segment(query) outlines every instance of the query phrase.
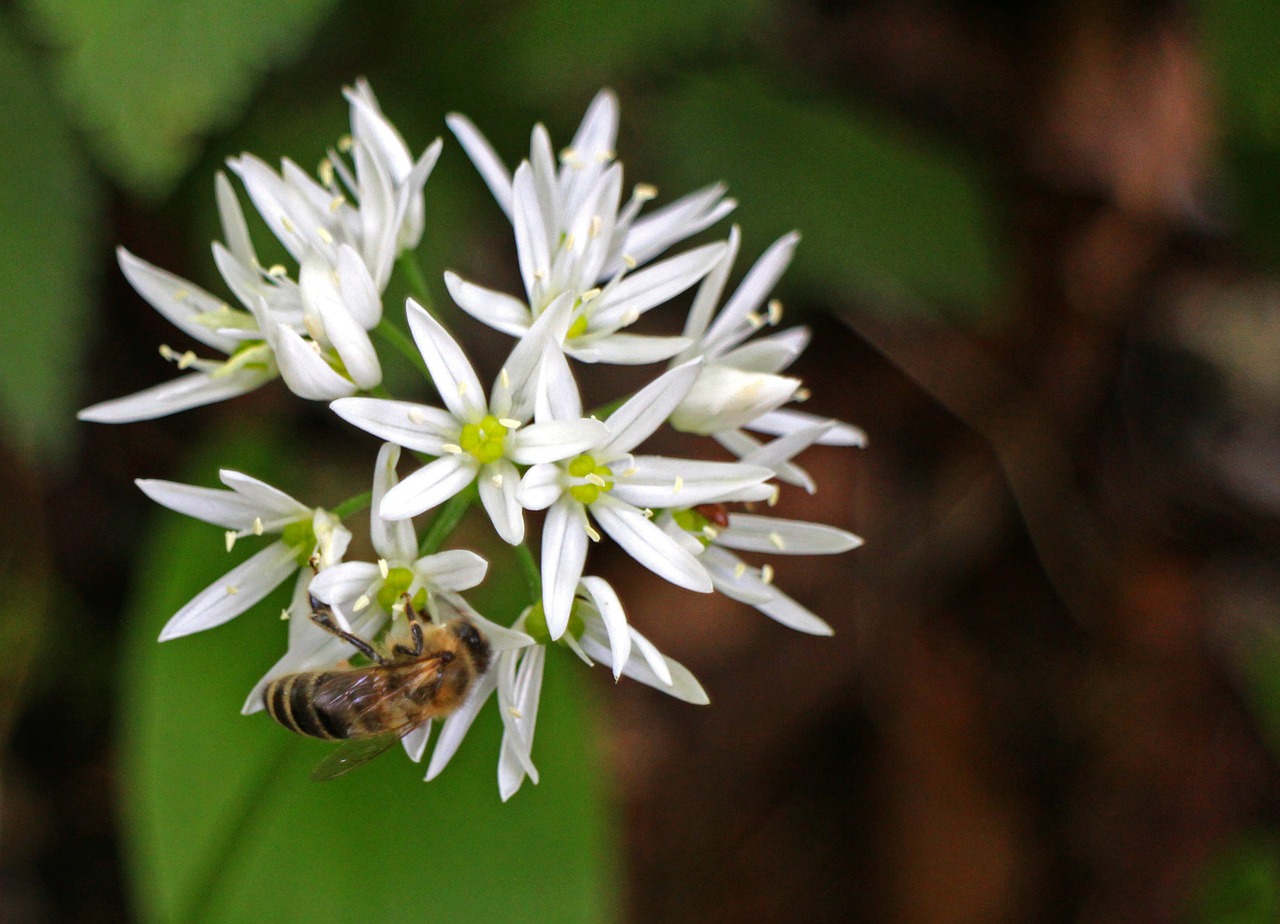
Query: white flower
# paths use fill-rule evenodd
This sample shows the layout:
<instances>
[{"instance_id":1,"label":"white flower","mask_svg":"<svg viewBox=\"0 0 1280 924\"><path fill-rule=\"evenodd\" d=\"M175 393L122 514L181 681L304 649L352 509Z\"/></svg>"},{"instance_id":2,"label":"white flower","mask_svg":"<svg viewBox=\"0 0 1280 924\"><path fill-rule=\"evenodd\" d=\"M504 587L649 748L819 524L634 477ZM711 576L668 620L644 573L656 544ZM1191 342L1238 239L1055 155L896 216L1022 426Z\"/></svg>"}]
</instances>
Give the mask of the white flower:
<instances>
[{"instance_id":1,"label":"white flower","mask_svg":"<svg viewBox=\"0 0 1280 924\"><path fill-rule=\"evenodd\" d=\"M613 93L602 91L591 104L571 146L562 153L558 172L547 132L540 124L533 131L530 159L521 163L512 178L478 130L461 115L450 115L448 122L513 223L526 301L472 284L449 272L445 278L452 297L462 309L487 324L519 338L551 303L567 293L573 298L573 312L559 336L566 353L584 362L647 363L669 358L688 344L683 338L640 336L622 332L645 312L685 291L709 271L723 253L724 244L705 245L626 275L675 243L711 226L735 206L718 185L698 192L642 219L636 218L643 203L657 194L650 186L640 185L626 204L621 204L622 168L613 160L619 111Z\"/></svg>"},{"instance_id":2,"label":"white flower","mask_svg":"<svg viewBox=\"0 0 1280 924\"><path fill-rule=\"evenodd\" d=\"M636 560L670 582L697 592L711 592L712 581L697 558L649 520L653 509L703 503L711 499L765 499L773 490L762 483L773 475L769 469L750 465L631 455L632 450L657 429L692 386L699 372L696 362L670 370L638 392L607 418L608 432L568 461L537 464L528 469L520 485L520 501L527 509L548 509L543 531L541 557L544 606L551 639L559 639L567 628L573 597L585 566L588 538L599 539L588 519L588 515ZM564 396L564 404L546 409L558 419L576 419L581 412L576 393Z\"/></svg>"},{"instance_id":3,"label":"white flower","mask_svg":"<svg viewBox=\"0 0 1280 924\"><path fill-rule=\"evenodd\" d=\"M354 171L334 152L322 165L319 183L292 161L284 158L279 174L251 153L228 160L229 167L241 177L247 192L271 230L298 263L303 264L311 253L318 255L330 266L337 266L337 252L343 244L352 247L363 260L378 291L385 290L396 257L404 249L415 246L422 234L423 188L443 146L439 138L413 163L403 139L382 113L367 83L360 81L345 93L351 105L352 134L350 147Z\"/></svg>"},{"instance_id":4,"label":"white flower","mask_svg":"<svg viewBox=\"0 0 1280 924\"><path fill-rule=\"evenodd\" d=\"M673 365L699 356L704 360L703 374L671 417L672 426L679 430L711 436L744 461L767 465L752 456L762 448L759 441L742 432L743 428L771 434L788 435L801 431L814 435L811 441L826 445L865 445L865 434L854 426L781 407L802 395L800 379L781 375L801 354L809 342L810 332L803 326L752 339L763 327L777 325L783 312L780 303L772 301L762 310L766 299L792 259L800 235L793 232L782 236L759 258L721 310L716 311L740 244L740 230L733 226L722 261L705 277L696 294L683 332L691 344L673 361ZM773 466L782 480L813 491L812 479L795 465Z\"/></svg>"},{"instance_id":5,"label":"white flower","mask_svg":"<svg viewBox=\"0 0 1280 924\"><path fill-rule=\"evenodd\" d=\"M773 566L752 567L728 550L790 555L836 554L854 549L863 544L860 538L843 530L822 524L740 513L728 513L728 526L719 527L698 510L690 508L663 514L662 527L699 557L711 576L715 590L735 600L752 606L781 624L798 631L816 635L830 635L834 632L826 622L773 585Z\"/></svg>"},{"instance_id":6,"label":"white flower","mask_svg":"<svg viewBox=\"0 0 1280 924\"><path fill-rule=\"evenodd\" d=\"M281 491L242 473L221 469L220 480L232 490L213 489L154 479L138 479L136 483L150 498L170 509L225 528L228 551L237 538L253 535L277 535L281 538L252 556L198 594L169 620L160 634L161 642L220 625L248 610L300 568L304 568L294 598L312 577L308 566L322 570L341 560L351 537L335 516L320 508L310 508Z\"/></svg>"},{"instance_id":7,"label":"white flower","mask_svg":"<svg viewBox=\"0 0 1280 924\"><path fill-rule=\"evenodd\" d=\"M438 457L389 490L380 505L380 515L392 520L415 516L444 502L478 478L479 497L500 536L512 545L521 543L524 535L523 513L516 494L521 474L515 466L558 461L574 455L599 441L606 432L603 423L580 416L527 424L532 415L537 384L573 392L555 399L578 401L572 378L541 376L541 339L535 336L522 341L513 352L486 401L477 376L461 347L423 308L410 299L407 310L410 327L444 405L444 409L408 402L366 398L345 398L333 403L333 411L360 428L404 447Z\"/></svg>"},{"instance_id":8,"label":"white flower","mask_svg":"<svg viewBox=\"0 0 1280 924\"><path fill-rule=\"evenodd\" d=\"M425 779L432 780L444 769L483 703L496 689L504 729L498 765L499 795L505 802L518 791L526 777L538 783L538 773L531 757L549 636L548 627L539 606L527 608L512 627L532 644L510 646L499 652L485 682L444 725ZM667 657L628 623L614 590L599 577L584 577L579 585L570 629L560 640L590 666L597 661L612 669L615 678L625 675L682 700L699 705L710 702L699 682L683 665Z\"/></svg>"}]
</instances>

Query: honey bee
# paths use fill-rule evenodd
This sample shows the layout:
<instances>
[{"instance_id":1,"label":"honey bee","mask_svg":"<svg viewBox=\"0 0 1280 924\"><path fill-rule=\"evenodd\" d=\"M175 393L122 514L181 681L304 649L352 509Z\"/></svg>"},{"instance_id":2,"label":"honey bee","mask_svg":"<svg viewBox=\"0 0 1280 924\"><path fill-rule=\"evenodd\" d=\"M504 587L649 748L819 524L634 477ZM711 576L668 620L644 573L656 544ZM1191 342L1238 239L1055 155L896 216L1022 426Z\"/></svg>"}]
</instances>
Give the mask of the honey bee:
<instances>
[{"instance_id":1,"label":"honey bee","mask_svg":"<svg viewBox=\"0 0 1280 924\"><path fill-rule=\"evenodd\" d=\"M396 643L387 652L339 627L331 608L312 597L312 622L356 648L372 662L369 666L300 672L276 678L264 688L263 699L266 710L277 723L294 732L319 739L348 741L324 760L311 775L322 781L339 776L373 759L421 724L455 710L465 699L478 677L487 671L491 657L490 643L474 624L463 615L439 626L417 612L406 595L403 601L412 643Z\"/></svg>"}]
</instances>

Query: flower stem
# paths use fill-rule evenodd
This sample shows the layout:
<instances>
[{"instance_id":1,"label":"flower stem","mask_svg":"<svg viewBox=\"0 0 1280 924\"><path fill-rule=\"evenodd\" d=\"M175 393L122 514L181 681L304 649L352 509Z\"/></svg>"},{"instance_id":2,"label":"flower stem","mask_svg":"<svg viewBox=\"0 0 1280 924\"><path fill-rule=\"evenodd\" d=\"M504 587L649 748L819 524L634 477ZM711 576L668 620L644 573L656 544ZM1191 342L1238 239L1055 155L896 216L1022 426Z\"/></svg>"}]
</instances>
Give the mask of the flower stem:
<instances>
[{"instance_id":1,"label":"flower stem","mask_svg":"<svg viewBox=\"0 0 1280 924\"><path fill-rule=\"evenodd\" d=\"M540 569L531 551L526 543L521 543L513 548L524 575L531 596L531 602L536 603L541 600L541 588Z\"/></svg>"},{"instance_id":2,"label":"flower stem","mask_svg":"<svg viewBox=\"0 0 1280 924\"><path fill-rule=\"evenodd\" d=\"M364 493L351 497L331 510L340 519L345 519L349 516L366 508L371 503L371 492L364 492Z\"/></svg>"},{"instance_id":3,"label":"flower stem","mask_svg":"<svg viewBox=\"0 0 1280 924\"><path fill-rule=\"evenodd\" d=\"M442 306L438 306L433 299L416 254L411 251L406 251L396 260L406 279L410 292L423 308L437 320L450 334L460 316L449 300Z\"/></svg>"},{"instance_id":4,"label":"flower stem","mask_svg":"<svg viewBox=\"0 0 1280 924\"><path fill-rule=\"evenodd\" d=\"M379 336L411 362L425 377L430 378L425 362L411 339L385 316L374 329Z\"/></svg>"},{"instance_id":5,"label":"flower stem","mask_svg":"<svg viewBox=\"0 0 1280 924\"><path fill-rule=\"evenodd\" d=\"M420 544L419 555L426 555L435 553L461 521L470 507L478 498L478 491L474 483L448 500L440 509L427 531Z\"/></svg>"}]
</instances>

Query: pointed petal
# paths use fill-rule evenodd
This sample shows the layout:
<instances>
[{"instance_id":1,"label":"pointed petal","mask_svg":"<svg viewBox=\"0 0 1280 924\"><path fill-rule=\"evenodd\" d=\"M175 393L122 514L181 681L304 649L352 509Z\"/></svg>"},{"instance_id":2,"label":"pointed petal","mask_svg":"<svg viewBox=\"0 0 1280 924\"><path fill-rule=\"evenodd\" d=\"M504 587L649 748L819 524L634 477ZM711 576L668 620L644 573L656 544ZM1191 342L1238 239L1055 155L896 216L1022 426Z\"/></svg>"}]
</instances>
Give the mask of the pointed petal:
<instances>
[{"instance_id":1,"label":"pointed petal","mask_svg":"<svg viewBox=\"0 0 1280 924\"><path fill-rule=\"evenodd\" d=\"M508 437L507 450L510 458L521 465L555 462L570 458L602 442L609 435L605 423L589 418L580 418L576 420L550 420L524 426Z\"/></svg>"},{"instance_id":2,"label":"pointed petal","mask_svg":"<svg viewBox=\"0 0 1280 924\"><path fill-rule=\"evenodd\" d=\"M275 542L236 567L197 595L167 622L159 637L161 642L217 626L229 621L254 606L297 569L296 550L282 542Z\"/></svg>"},{"instance_id":3,"label":"pointed petal","mask_svg":"<svg viewBox=\"0 0 1280 924\"><path fill-rule=\"evenodd\" d=\"M512 186L511 175L487 140L471 121L461 114L453 113L446 116L446 122L489 188L508 219L512 218Z\"/></svg>"},{"instance_id":4,"label":"pointed petal","mask_svg":"<svg viewBox=\"0 0 1280 924\"><path fill-rule=\"evenodd\" d=\"M190 282L138 258L121 246L117 251L118 262L125 277L139 294L169 321L191 337L226 354L233 352L237 345L235 341L198 320L201 315L215 314L230 307L221 299L217 298Z\"/></svg>"},{"instance_id":5,"label":"pointed petal","mask_svg":"<svg viewBox=\"0 0 1280 924\"><path fill-rule=\"evenodd\" d=\"M721 297L740 246L740 228L734 224L726 241L725 250L716 265L702 281L691 305L683 332L685 336L697 344L680 357L681 361L687 360L704 351L701 341L709 325Z\"/></svg>"},{"instance_id":6,"label":"pointed petal","mask_svg":"<svg viewBox=\"0 0 1280 924\"><path fill-rule=\"evenodd\" d=\"M548 219L542 212L528 162L524 162L516 170L513 183L513 204L512 217L521 276L527 293L532 301L540 279L546 276L551 270L551 231L548 227ZM535 309L541 306L534 304Z\"/></svg>"},{"instance_id":7,"label":"pointed petal","mask_svg":"<svg viewBox=\"0 0 1280 924\"><path fill-rule=\"evenodd\" d=\"M389 561L404 562L413 560L417 552L417 537L412 523L409 519L390 521L383 518L378 513L382 499L388 490L398 483L397 467L400 456L400 446L389 442L380 448L376 463L370 506L370 520L371 542L378 555Z\"/></svg>"},{"instance_id":8,"label":"pointed petal","mask_svg":"<svg viewBox=\"0 0 1280 924\"><path fill-rule=\"evenodd\" d=\"M632 365L647 364L673 358L692 343L688 338L680 336L659 336L612 333L602 337L580 337L567 344L565 350L581 362Z\"/></svg>"},{"instance_id":9,"label":"pointed petal","mask_svg":"<svg viewBox=\"0 0 1280 924\"><path fill-rule=\"evenodd\" d=\"M548 511L543 529L542 552L543 603L549 635L553 641L562 636L568 624L574 596L585 565L588 540L583 521L584 516L580 503L562 497Z\"/></svg>"},{"instance_id":10,"label":"pointed petal","mask_svg":"<svg viewBox=\"0 0 1280 924\"><path fill-rule=\"evenodd\" d=\"M103 423L126 423L154 419L239 396L254 390L275 377L275 371L243 368L227 374L193 373L124 397L97 403L78 412L77 418L84 421Z\"/></svg>"},{"instance_id":11,"label":"pointed petal","mask_svg":"<svg viewBox=\"0 0 1280 924\"><path fill-rule=\"evenodd\" d=\"M453 415L441 409L415 403L376 398L350 397L335 401L329 406L336 414L361 429L405 448L433 455L441 455L443 444L458 441L461 426Z\"/></svg>"},{"instance_id":12,"label":"pointed petal","mask_svg":"<svg viewBox=\"0 0 1280 924\"><path fill-rule=\"evenodd\" d=\"M561 482L561 469L556 464L545 463L534 465L528 469L522 479L516 496L524 508L530 510L542 510L551 506L563 493Z\"/></svg>"},{"instance_id":13,"label":"pointed petal","mask_svg":"<svg viewBox=\"0 0 1280 924\"><path fill-rule=\"evenodd\" d=\"M690 507L736 493L765 481L773 476L771 469L734 462L717 462L650 456L635 456L628 471L619 475L612 494L619 499L640 508Z\"/></svg>"},{"instance_id":14,"label":"pointed petal","mask_svg":"<svg viewBox=\"0 0 1280 924\"><path fill-rule=\"evenodd\" d=\"M354 604L361 596L369 593L371 589L382 582L382 575L379 566L371 562L339 562L325 569L311 579L308 590L316 599L340 609L349 615L355 612Z\"/></svg>"},{"instance_id":15,"label":"pointed petal","mask_svg":"<svg viewBox=\"0 0 1280 924\"><path fill-rule=\"evenodd\" d=\"M606 422L611 435L608 441L600 447L601 454L609 459L629 452L650 435L663 423L696 382L701 366L696 361L672 368L643 388L614 412Z\"/></svg>"},{"instance_id":16,"label":"pointed petal","mask_svg":"<svg viewBox=\"0 0 1280 924\"><path fill-rule=\"evenodd\" d=\"M425 778L428 781L433 780L443 771L463 740L484 703L495 690L497 684L496 671L491 670L485 673L462 705L447 717L443 723L435 745Z\"/></svg>"},{"instance_id":17,"label":"pointed petal","mask_svg":"<svg viewBox=\"0 0 1280 924\"><path fill-rule=\"evenodd\" d=\"M523 509L518 501L517 494L521 475L509 459L500 459L495 462L484 465L479 472L478 485L481 502L500 537L510 545L518 545L524 540L525 526L523 518Z\"/></svg>"},{"instance_id":18,"label":"pointed petal","mask_svg":"<svg viewBox=\"0 0 1280 924\"><path fill-rule=\"evenodd\" d=\"M152 500L174 511L228 529L238 530L249 529L261 512L251 500L232 491L203 487L156 479L135 479L135 484Z\"/></svg>"},{"instance_id":19,"label":"pointed petal","mask_svg":"<svg viewBox=\"0 0 1280 924\"><path fill-rule=\"evenodd\" d=\"M831 420L826 418L804 412L783 408L764 415L751 422L749 428L758 432L783 435ZM828 445L866 447L867 443L866 433L858 427L836 420L836 425L819 440L819 444Z\"/></svg>"},{"instance_id":20,"label":"pointed petal","mask_svg":"<svg viewBox=\"0 0 1280 924\"><path fill-rule=\"evenodd\" d=\"M293 393L307 400L332 400L351 395L357 390L356 385L333 369L309 342L284 325L278 325L274 344L281 377Z\"/></svg>"},{"instance_id":21,"label":"pointed petal","mask_svg":"<svg viewBox=\"0 0 1280 924\"><path fill-rule=\"evenodd\" d=\"M601 578L593 576L586 576L581 579L581 584L586 590L600 616L608 637L615 681L621 676L623 669L631 654L632 640L623 606L615 591L608 582Z\"/></svg>"},{"instance_id":22,"label":"pointed petal","mask_svg":"<svg viewBox=\"0 0 1280 924\"><path fill-rule=\"evenodd\" d=\"M857 548L863 544L862 539L847 531L823 524L749 514L732 513L729 517L729 526L718 533L714 544L728 548L746 551L776 554L839 554Z\"/></svg>"},{"instance_id":23,"label":"pointed petal","mask_svg":"<svg viewBox=\"0 0 1280 924\"><path fill-rule=\"evenodd\" d=\"M408 757L415 763L420 763L429 740L432 723L429 719L428 721L412 729L400 739Z\"/></svg>"},{"instance_id":24,"label":"pointed petal","mask_svg":"<svg viewBox=\"0 0 1280 924\"><path fill-rule=\"evenodd\" d=\"M623 277L613 289L600 297L606 303L597 308L592 320L598 326L608 328L627 323L626 318L636 317L648 310L673 298L692 286L708 273L724 253L726 245L722 242L699 247Z\"/></svg>"},{"instance_id":25,"label":"pointed petal","mask_svg":"<svg viewBox=\"0 0 1280 924\"><path fill-rule=\"evenodd\" d=\"M469 550L459 549L451 549L443 552L422 557L415 562L414 570L423 583L432 585L440 590L456 592L473 588L483 582L488 570L488 562L478 554Z\"/></svg>"},{"instance_id":26,"label":"pointed petal","mask_svg":"<svg viewBox=\"0 0 1280 924\"><path fill-rule=\"evenodd\" d=\"M435 507L452 497L469 485L476 476L477 466L472 457L447 455L431 462L408 476L385 495L379 509L380 515L388 519L401 519L415 516Z\"/></svg>"},{"instance_id":27,"label":"pointed petal","mask_svg":"<svg viewBox=\"0 0 1280 924\"><path fill-rule=\"evenodd\" d=\"M708 351L712 352L745 338L754 328L748 323L748 316L759 309L791 262L800 235L791 231L780 238L758 259L714 321L704 338Z\"/></svg>"},{"instance_id":28,"label":"pointed petal","mask_svg":"<svg viewBox=\"0 0 1280 924\"><path fill-rule=\"evenodd\" d=\"M707 593L713 589L711 578L698 560L637 509L607 495L603 496L591 505L591 514L605 531L637 561L668 581L690 590Z\"/></svg>"},{"instance_id":29,"label":"pointed petal","mask_svg":"<svg viewBox=\"0 0 1280 924\"><path fill-rule=\"evenodd\" d=\"M468 282L452 272L445 272L444 279L450 296L461 309L481 323L514 337L521 337L530 328L531 318L528 305L515 297Z\"/></svg>"},{"instance_id":30,"label":"pointed petal","mask_svg":"<svg viewBox=\"0 0 1280 924\"><path fill-rule=\"evenodd\" d=\"M472 422L479 421L486 412L485 394L470 362L461 348L440 323L413 299L408 299L406 308L409 324L415 340L431 375L434 384L447 408L460 420Z\"/></svg>"},{"instance_id":31,"label":"pointed petal","mask_svg":"<svg viewBox=\"0 0 1280 924\"><path fill-rule=\"evenodd\" d=\"M281 490L272 486L261 480L235 470L227 469L219 469L219 478L226 486L249 500L256 506L258 514L265 520L310 520L313 515L313 508L307 506Z\"/></svg>"},{"instance_id":32,"label":"pointed petal","mask_svg":"<svg viewBox=\"0 0 1280 924\"><path fill-rule=\"evenodd\" d=\"M736 206L736 200L723 198L726 189L723 184L715 184L683 197L636 220L628 231L622 251L641 265L680 241L686 239L711 226L730 213Z\"/></svg>"}]
</instances>

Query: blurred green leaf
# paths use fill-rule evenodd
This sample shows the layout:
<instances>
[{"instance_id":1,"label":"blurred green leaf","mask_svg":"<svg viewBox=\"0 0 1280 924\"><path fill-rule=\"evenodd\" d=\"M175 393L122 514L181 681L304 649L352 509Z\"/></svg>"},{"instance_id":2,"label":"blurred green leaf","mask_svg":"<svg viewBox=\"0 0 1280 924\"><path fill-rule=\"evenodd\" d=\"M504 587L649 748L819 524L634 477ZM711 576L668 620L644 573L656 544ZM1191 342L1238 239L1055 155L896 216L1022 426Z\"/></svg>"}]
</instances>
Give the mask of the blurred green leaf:
<instances>
[{"instance_id":1,"label":"blurred green leaf","mask_svg":"<svg viewBox=\"0 0 1280 924\"><path fill-rule=\"evenodd\" d=\"M1199 4L1202 31L1220 104L1230 176L1232 208L1250 249L1273 266L1280 266L1280 130L1280 7L1272 0L1215 0Z\"/></svg>"},{"instance_id":2,"label":"blurred green leaf","mask_svg":"<svg viewBox=\"0 0 1280 924\"><path fill-rule=\"evenodd\" d=\"M688 83L672 95L669 117L649 129L664 134L664 146L685 189L723 178L740 204L734 218L744 226L744 266L776 237L795 227L804 235L789 278L822 291L838 290L846 301L857 292L871 293L891 307L922 301L971 315L991 310L1003 282L991 205L978 175L958 154L890 122L845 106L789 94L750 75L742 73Z\"/></svg>"},{"instance_id":3,"label":"blurred green leaf","mask_svg":"<svg viewBox=\"0 0 1280 924\"><path fill-rule=\"evenodd\" d=\"M513 85L528 99L538 100L544 107L547 99L566 94L576 98L617 80L634 68L662 72L684 59L695 58L703 50L731 48L744 40L762 5L758 0L652 0L646 3L624 4L603 0L533 0L512 16L511 34L520 39L512 45L512 57L507 63Z\"/></svg>"},{"instance_id":4,"label":"blurred green leaf","mask_svg":"<svg viewBox=\"0 0 1280 924\"><path fill-rule=\"evenodd\" d=\"M0 226L0 308L6 317L5 336L0 338L0 404L10 437L29 452L38 448L52 458L67 447L74 422L75 401L79 396L89 305L90 251L97 214L96 191L70 132L36 74L32 59L0 24L0 116L10 128L0 151Z\"/></svg>"},{"instance_id":5,"label":"blurred green leaf","mask_svg":"<svg viewBox=\"0 0 1280 924\"><path fill-rule=\"evenodd\" d=\"M144 921L408 921L601 921L613 918L615 864L588 692L581 687L582 670L566 658L549 658L535 751L543 783L527 785L505 806L499 799L495 777L501 726L491 702L444 774L429 785L399 749L336 781L315 784L308 775L331 746L287 733L263 714L240 716L244 695L284 648L285 627L277 617L283 594L218 629L159 645L154 638L169 615L195 592L225 572L234 557L223 554L218 529L166 512L157 512L158 527L146 546L125 652L122 740L125 818L136 901ZM272 446L243 443L211 447L197 455L271 479Z\"/></svg>"},{"instance_id":6,"label":"blurred green leaf","mask_svg":"<svg viewBox=\"0 0 1280 924\"><path fill-rule=\"evenodd\" d=\"M1205 872L1191 920L1197 924L1272 924L1280 919L1280 845L1270 838L1254 836L1241 839L1217 857Z\"/></svg>"},{"instance_id":7,"label":"blurred green leaf","mask_svg":"<svg viewBox=\"0 0 1280 924\"><path fill-rule=\"evenodd\" d=\"M63 93L88 131L108 170L136 191L156 196L166 193L197 154L202 135L231 123L241 112L266 71L288 61L304 49L313 32L335 6L333 0L114 0L25 0L29 13L57 52L55 67Z\"/></svg>"}]
</instances>

